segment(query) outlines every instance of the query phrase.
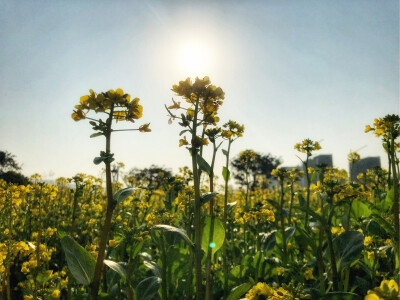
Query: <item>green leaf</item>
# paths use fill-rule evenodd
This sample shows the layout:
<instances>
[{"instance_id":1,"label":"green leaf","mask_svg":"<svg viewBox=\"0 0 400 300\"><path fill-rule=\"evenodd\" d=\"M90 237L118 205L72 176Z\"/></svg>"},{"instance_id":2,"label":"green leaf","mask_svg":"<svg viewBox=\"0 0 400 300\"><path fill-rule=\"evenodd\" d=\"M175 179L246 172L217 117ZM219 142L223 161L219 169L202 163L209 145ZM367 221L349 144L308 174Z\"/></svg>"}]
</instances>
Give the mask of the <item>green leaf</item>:
<instances>
[{"instance_id":1,"label":"green leaf","mask_svg":"<svg viewBox=\"0 0 400 300\"><path fill-rule=\"evenodd\" d=\"M161 278L155 276L151 276L143 280L137 285L136 290L136 299L145 300L153 300L157 294L161 284Z\"/></svg>"},{"instance_id":2,"label":"green leaf","mask_svg":"<svg viewBox=\"0 0 400 300\"><path fill-rule=\"evenodd\" d=\"M211 193L207 193L200 196L200 201L201 205L202 205L208 202L215 197L218 193L214 193L215 192Z\"/></svg>"},{"instance_id":3,"label":"green leaf","mask_svg":"<svg viewBox=\"0 0 400 300\"><path fill-rule=\"evenodd\" d=\"M206 216L203 220L201 246L207 256L210 243L212 243L212 255L214 255L216 251L220 249L224 242L225 236L225 229L221 220L216 217ZM210 237L212 221L213 221L212 239L210 242Z\"/></svg>"},{"instance_id":4,"label":"green leaf","mask_svg":"<svg viewBox=\"0 0 400 300\"><path fill-rule=\"evenodd\" d=\"M225 182L229 180L230 176L230 171L225 167L223 167L223 169L222 174L225 181Z\"/></svg>"},{"instance_id":5,"label":"green leaf","mask_svg":"<svg viewBox=\"0 0 400 300\"><path fill-rule=\"evenodd\" d=\"M302 194L301 193L297 193L298 197L299 203L300 206L304 206L306 203L306 202Z\"/></svg>"},{"instance_id":6,"label":"green leaf","mask_svg":"<svg viewBox=\"0 0 400 300\"><path fill-rule=\"evenodd\" d=\"M124 279L126 279L126 271L122 264L123 263L119 263L109 260L104 260L104 264L108 266L111 269L117 273Z\"/></svg>"},{"instance_id":7,"label":"green leaf","mask_svg":"<svg viewBox=\"0 0 400 300\"><path fill-rule=\"evenodd\" d=\"M161 277L161 270L160 268L155 262L151 261L144 261L144 265L149 269L151 270L154 275L154 276L159 277Z\"/></svg>"},{"instance_id":8,"label":"green leaf","mask_svg":"<svg viewBox=\"0 0 400 300\"><path fill-rule=\"evenodd\" d=\"M103 133L99 132L95 133L94 133L90 135L90 139L91 138L97 137L103 135Z\"/></svg>"},{"instance_id":9,"label":"green leaf","mask_svg":"<svg viewBox=\"0 0 400 300\"><path fill-rule=\"evenodd\" d=\"M132 193L138 189L139 188L125 188L115 193L113 199L114 197L114 202L115 200L118 204L119 203L123 201L129 197Z\"/></svg>"},{"instance_id":10,"label":"green leaf","mask_svg":"<svg viewBox=\"0 0 400 300\"><path fill-rule=\"evenodd\" d=\"M200 169L205 172L206 172L209 176L211 172L211 168L210 165L206 162L202 156L198 155L197 156L197 162Z\"/></svg>"},{"instance_id":11,"label":"green leaf","mask_svg":"<svg viewBox=\"0 0 400 300\"><path fill-rule=\"evenodd\" d=\"M386 211L390 209L393 205L394 195L394 189L393 186L387 194L384 200L378 203L376 206L380 211Z\"/></svg>"},{"instance_id":12,"label":"green leaf","mask_svg":"<svg viewBox=\"0 0 400 300\"><path fill-rule=\"evenodd\" d=\"M381 216L377 214L372 214L373 219L389 234L393 236L395 236L395 227L388 222Z\"/></svg>"},{"instance_id":13,"label":"green leaf","mask_svg":"<svg viewBox=\"0 0 400 300\"><path fill-rule=\"evenodd\" d=\"M244 283L232 289L229 295L226 300L238 300L244 294L252 287L252 284L250 283Z\"/></svg>"},{"instance_id":14,"label":"green leaf","mask_svg":"<svg viewBox=\"0 0 400 300\"><path fill-rule=\"evenodd\" d=\"M224 149L222 149L222 153L226 156L228 156L228 152Z\"/></svg>"},{"instance_id":15,"label":"green leaf","mask_svg":"<svg viewBox=\"0 0 400 300\"><path fill-rule=\"evenodd\" d=\"M366 218L370 216L372 212L366 204L359 200L354 200L352 204L352 212L353 216L357 219L362 218Z\"/></svg>"},{"instance_id":16,"label":"green leaf","mask_svg":"<svg viewBox=\"0 0 400 300\"><path fill-rule=\"evenodd\" d=\"M364 247L364 238L363 234L357 231L347 231L344 232L333 240L333 245L335 250L335 254L337 258L337 262L339 266L339 269L343 268L350 265L359 258L362 251Z\"/></svg>"},{"instance_id":17,"label":"green leaf","mask_svg":"<svg viewBox=\"0 0 400 300\"><path fill-rule=\"evenodd\" d=\"M184 229L168 225L160 224L162 225L157 225L153 226L153 229L158 230L160 230L170 232L176 234L180 236L189 243L189 245L193 246L194 245L193 242L192 242Z\"/></svg>"},{"instance_id":18,"label":"green leaf","mask_svg":"<svg viewBox=\"0 0 400 300\"><path fill-rule=\"evenodd\" d=\"M187 132L190 130L188 129L184 130L183 130L179 133L179 137L180 136L186 132Z\"/></svg>"},{"instance_id":19,"label":"green leaf","mask_svg":"<svg viewBox=\"0 0 400 300\"><path fill-rule=\"evenodd\" d=\"M94 164L99 165L102 161L103 163L104 158L102 157L95 157L93 161Z\"/></svg>"},{"instance_id":20,"label":"green leaf","mask_svg":"<svg viewBox=\"0 0 400 300\"><path fill-rule=\"evenodd\" d=\"M317 172L315 169L311 175L310 180L310 182L311 184L314 180L317 174Z\"/></svg>"},{"instance_id":21,"label":"green leaf","mask_svg":"<svg viewBox=\"0 0 400 300\"><path fill-rule=\"evenodd\" d=\"M265 252L267 252L275 247L276 243L276 230L274 230L268 233L260 233L261 237L261 250Z\"/></svg>"},{"instance_id":22,"label":"green leaf","mask_svg":"<svg viewBox=\"0 0 400 300\"><path fill-rule=\"evenodd\" d=\"M72 237L68 236L64 236L61 240L61 244L64 251L69 269L71 273L77 282L84 285L89 285L93 279L96 261L92 255L75 241Z\"/></svg>"}]
</instances>

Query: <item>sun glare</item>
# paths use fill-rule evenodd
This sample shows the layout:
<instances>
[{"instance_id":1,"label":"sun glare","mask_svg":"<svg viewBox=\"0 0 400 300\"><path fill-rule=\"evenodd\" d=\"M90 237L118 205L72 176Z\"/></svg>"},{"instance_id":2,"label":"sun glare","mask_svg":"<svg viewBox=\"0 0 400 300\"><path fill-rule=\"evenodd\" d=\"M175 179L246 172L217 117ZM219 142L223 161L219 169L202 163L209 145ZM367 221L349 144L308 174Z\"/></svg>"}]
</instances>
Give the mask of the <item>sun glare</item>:
<instances>
[{"instance_id":1,"label":"sun glare","mask_svg":"<svg viewBox=\"0 0 400 300\"><path fill-rule=\"evenodd\" d=\"M206 46L199 43L188 43L181 46L179 53L179 58L178 56L179 63L181 67L184 71L195 75L209 71L211 63L210 61L211 59L209 51Z\"/></svg>"}]
</instances>

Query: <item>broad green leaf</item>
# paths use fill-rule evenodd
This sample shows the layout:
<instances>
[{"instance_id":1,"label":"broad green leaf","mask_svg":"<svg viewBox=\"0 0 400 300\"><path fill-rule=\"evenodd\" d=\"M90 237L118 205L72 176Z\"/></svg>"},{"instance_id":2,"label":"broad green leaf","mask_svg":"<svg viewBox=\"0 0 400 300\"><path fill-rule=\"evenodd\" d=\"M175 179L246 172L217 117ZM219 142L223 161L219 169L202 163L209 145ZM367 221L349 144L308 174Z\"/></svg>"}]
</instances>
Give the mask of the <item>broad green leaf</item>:
<instances>
[{"instance_id":1,"label":"broad green leaf","mask_svg":"<svg viewBox=\"0 0 400 300\"><path fill-rule=\"evenodd\" d=\"M214 255L217 250L223 245L225 237L225 229L221 220L216 217L207 216L203 218L202 235L201 246L207 256L209 245L213 246L211 255ZM210 240L211 226L213 220L213 237L211 241Z\"/></svg>"},{"instance_id":2,"label":"broad green leaf","mask_svg":"<svg viewBox=\"0 0 400 300\"><path fill-rule=\"evenodd\" d=\"M267 252L275 247L276 243L276 230L274 230L268 233L259 233L259 234L261 237L261 250L265 252Z\"/></svg>"},{"instance_id":3,"label":"broad green leaf","mask_svg":"<svg viewBox=\"0 0 400 300\"><path fill-rule=\"evenodd\" d=\"M210 193L202 194L200 197L200 201L201 205L202 205L208 202L215 197L218 193L212 192L214 193Z\"/></svg>"},{"instance_id":4,"label":"broad green leaf","mask_svg":"<svg viewBox=\"0 0 400 300\"><path fill-rule=\"evenodd\" d=\"M376 207L381 211L386 211L390 209L393 205L394 195L394 189L393 186L387 194L384 200L378 203L377 203Z\"/></svg>"},{"instance_id":5,"label":"broad green leaf","mask_svg":"<svg viewBox=\"0 0 400 300\"><path fill-rule=\"evenodd\" d=\"M252 284L250 283L244 283L232 289L229 295L226 300L237 300L241 298L241 296L245 294L252 286Z\"/></svg>"},{"instance_id":6,"label":"broad green leaf","mask_svg":"<svg viewBox=\"0 0 400 300\"><path fill-rule=\"evenodd\" d=\"M161 270L160 268L155 262L151 261L144 261L144 265L149 269L151 270L154 275L154 276L159 277L161 277Z\"/></svg>"},{"instance_id":7,"label":"broad green leaf","mask_svg":"<svg viewBox=\"0 0 400 300\"><path fill-rule=\"evenodd\" d=\"M247 266L243 265L235 265L237 266L233 267L229 273L229 276L231 280L235 279L235 281L239 281L245 276L247 268Z\"/></svg>"},{"instance_id":8,"label":"broad green leaf","mask_svg":"<svg viewBox=\"0 0 400 300\"><path fill-rule=\"evenodd\" d=\"M352 204L352 212L353 216L357 219L362 218L366 218L370 216L372 212L366 204L359 200L354 200Z\"/></svg>"},{"instance_id":9,"label":"broad green leaf","mask_svg":"<svg viewBox=\"0 0 400 300\"><path fill-rule=\"evenodd\" d=\"M364 238L363 234L357 231L347 231L344 232L333 240L333 245L335 250L335 254L337 258L337 262L340 269L350 265L359 258L362 251L364 247Z\"/></svg>"},{"instance_id":10,"label":"broad green leaf","mask_svg":"<svg viewBox=\"0 0 400 300\"><path fill-rule=\"evenodd\" d=\"M157 294L161 284L161 278L155 276L151 276L143 280L137 285L136 290L136 299L145 300L151 300L155 299L156 294Z\"/></svg>"},{"instance_id":11,"label":"broad green leaf","mask_svg":"<svg viewBox=\"0 0 400 300\"><path fill-rule=\"evenodd\" d=\"M222 174L225 181L225 182L229 180L230 176L230 171L225 167L223 167L223 169Z\"/></svg>"},{"instance_id":12,"label":"broad green leaf","mask_svg":"<svg viewBox=\"0 0 400 300\"><path fill-rule=\"evenodd\" d=\"M211 172L211 168L210 165L206 162L208 161L205 161L203 157L199 155L197 155L197 162L200 169L205 172L206 172L209 176Z\"/></svg>"},{"instance_id":13,"label":"broad green leaf","mask_svg":"<svg viewBox=\"0 0 400 300\"><path fill-rule=\"evenodd\" d=\"M300 207L301 206L303 206L307 203L306 202L302 194L301 193L297 193L298 198L299 202Z\"/></svg>"},{"instance_id":14,"label":"broad green leaf","mask_svg":"<svg viewBox=\"0 0 400 300\"><path fill-rule=\"evenodd\" d=\"M94 257L86 250L75 241L72 237L68 236L64 236L61 240L61 244L64 251L68 266L71 273L77 282L86 286L90 284L93 278L96 263Z\"/></svg>"},{"instance_id":15,"label":"broad green leaf","mask_svg":"<svg viewBox=\"0 0 400 300\"><path fill-rule=\"evenodd\" d=\"M124 279L126 279L126 271L122 263L118 263L110 260L104 260L104 264L106 265L121 276Z\"/></svg>"},{"instance_id":16,"label":"broad green leaf","mask_svg":"<svg viewBox=\"0 0 400 300\"><path fill-rule=\"evenodd\" d=\"M311 184L314 180L317 174L317 172L318 171L314 170L310 177L310 182Z\"/></svg>"},{"instance_id":17,"label":"broad green leaf","mask_svg":"<svg viewBox=\"0 0 400 300\"><path fill-rule=\"evenodd\" d=\"M152 229L159 230L170 232L176 234L177 234L189 243L189 245L193 246L194 245L193 242L192 242L184 229L168 225L160 224L162 225L155 225Z\"/></svg>"},{"instance_id":18,"label":"broad green leaf","mask_svg":"<svg viewBox=\"0 0 400 300\"><path fill-rule=\"evenodd\" d=\"M377 214L372 214L373 219L388 233L393 236L395 236L395 227L388 222L381 216Z\"/></svg>"},{"instance_id":19,"label":"broad green leaf","mask_svg":"<svg viewBox=\"0 0 400 300\"><path fill-rule=\"evenodd\" d=\"M90 139L91 138L97 137L103 135L103 133L99 132L95 133L94 133L90 135Z\"/></svg>"},{"instance_id":20,"label":"broad green leaf","mask_svg":"<svg viewBox=\"0 0 400 300\"><path fill-rule=\"evenodd\" d=\"M99 165L102 161L103 163L104 158L103 160L103 157L95 157L93 161L94 164Z\"/></svg>"},{"instance_id":21,"label":"broad green leaf","mask_svg":"<svg viewBox=\"0 0 400 300\"><path fill-rule=\"evenodd\" d=\"M115 193L113 198L115 202L119 203L123 201L129 197L133 192L137 190L137 188L125 188Z\"/></svg>"}]
</instances>

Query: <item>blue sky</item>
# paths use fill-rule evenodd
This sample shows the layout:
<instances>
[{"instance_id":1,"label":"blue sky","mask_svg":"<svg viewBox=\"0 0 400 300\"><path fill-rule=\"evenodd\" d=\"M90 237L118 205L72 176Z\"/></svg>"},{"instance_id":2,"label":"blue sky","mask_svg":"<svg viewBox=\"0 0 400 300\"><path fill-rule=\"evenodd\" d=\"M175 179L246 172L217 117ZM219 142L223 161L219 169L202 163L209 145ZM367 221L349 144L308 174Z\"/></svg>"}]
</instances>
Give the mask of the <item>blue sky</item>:
<instances>
[{"instance_id":1,"label":"blue sky","mask_svg":"<svg viewBox=\"0 0 400 300\"><path fill-rule=\"evenodd\" d=\"M381 155L384 167L387 163L378 138L364 132L364 126L389 113L399 114L399 1L338 0L254 1L0 1L0 104L0 130L1 150L12 152L23 165L23 172L28 175L38 172L47 177L71 176L78 172L98 175L101 167L93 165L92 160L105 147L103 138L89 139L91 128L85 121L75 122L70 118L73 107L90 88L98 92L120 88L140 99L144 109L143 118L133 125L120 125L122 129L150 122L153 132L145 134L123 132L113 137L112 149L117 160L126 163L127 169L155 164L176 169L180 166L191 164L187 150L178 147L179 124L170 125L163 105L171 103L172 85L188 77L208 75L213 83L226 91L226 100L220 111L222 123L231 119L245 124L245 136L233 144L233 155L247 148L281 157L286 165L298 165L298 159L292 145L305 138L321 141L321 154L332 153L335 166L348 169L346 158L349 151L365 146L360 152L362 157ZM205 55L195 69L182 60L188 45L200 49ZM218 168L222 165L223 156L219 155Z\"/></svg>"}]
</instances>

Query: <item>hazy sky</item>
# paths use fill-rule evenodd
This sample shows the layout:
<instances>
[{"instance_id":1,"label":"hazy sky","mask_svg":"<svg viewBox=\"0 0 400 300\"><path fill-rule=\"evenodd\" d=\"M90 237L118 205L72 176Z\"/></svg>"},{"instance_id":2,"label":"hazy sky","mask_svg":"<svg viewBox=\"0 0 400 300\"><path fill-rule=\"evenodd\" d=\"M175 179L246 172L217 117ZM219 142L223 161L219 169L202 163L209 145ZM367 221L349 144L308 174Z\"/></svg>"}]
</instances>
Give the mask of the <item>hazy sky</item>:
<instances>
[{"instance_id":1,"label":"hazy sky","mask_svg":"<svg viewBox=\"0 0 400 300\"><path fill-rule=\"evenodd\" d=\"M222 122L232 119L245 124L245 136L233 144L233 155L247 148L281 157L286 165L297 165L299 161L292 145L305 138L322 141L320 154L333 154L333 165L347 169L347 153L365 146L360 152L362 157L381 155L384 168L387 163L380 141L371 134L364 134L364 127L378 117L391 113L399 114L399 5L397 0L371 1L361 0L197 1L10 1L0 0L0 149L15 154L26 176L38 172L46 178L73 175L78 172L98 175L101 168L91 162L105 146L103 137L90 139L91 127L86 121L74 122L70 117L74 106L90 88L98 92L119 88L142 100L143 118L135 124L120 125L121 128L135 128L144 123L151 122L152 133L124 132L112 135L112 149L117 160L126 163L127 169L155 164L176 169L180 166L190 165L190 157L185 148L178 148L180 126L176 123L169 126L164 104L170 104L173 96L171 86L188 77L209 75L213 84L222 87L226 94L226 101L219 111ZM221 166L224 157L221 153L218 158Z\"/></svg>"}]
</instances>

